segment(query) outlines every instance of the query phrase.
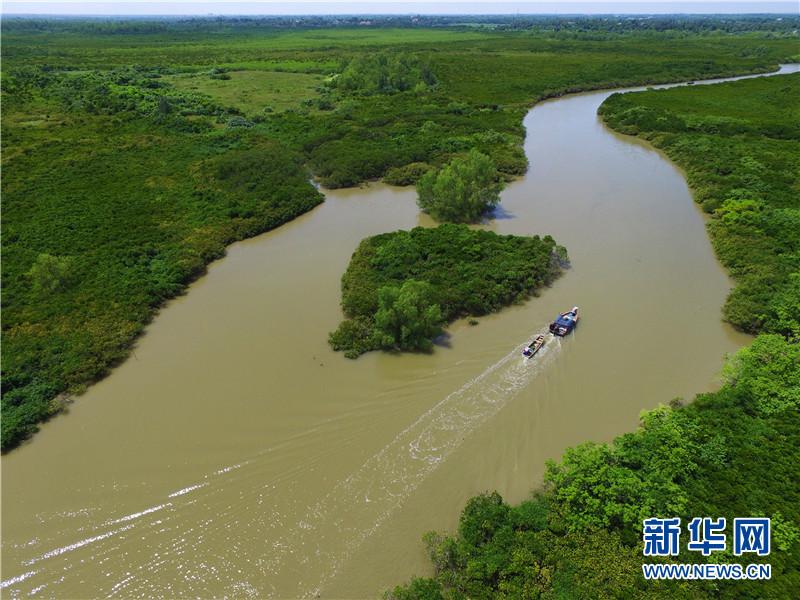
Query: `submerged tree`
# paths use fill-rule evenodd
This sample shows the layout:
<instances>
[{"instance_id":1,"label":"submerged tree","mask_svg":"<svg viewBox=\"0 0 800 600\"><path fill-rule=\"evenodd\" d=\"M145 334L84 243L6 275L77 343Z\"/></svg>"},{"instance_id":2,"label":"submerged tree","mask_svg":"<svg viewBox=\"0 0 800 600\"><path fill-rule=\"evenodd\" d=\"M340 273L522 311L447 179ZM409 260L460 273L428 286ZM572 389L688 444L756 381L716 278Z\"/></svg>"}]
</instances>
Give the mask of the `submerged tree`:
<instances>
[{"instance_id":1,"label":"submerged tree","mask_svg":"<svg viewBox=\"0 0 800 600\"><path fill-rule=\"evenodd\" d=\"M378 292L379 308L375 316L375 331L380 345L385 348L398 348L408 350L428 350L432 345L431 339L440 333L443 317L440 306L432 301L433 289L431 285L425 282L408 279L401 287L389 286L382 287Z\"/></svg>"},{"instance_id":2,"label":"submerged tree","mask_svg":"<svg viewBox=\"0 0 800 600\"><path fill-rule=\"evenodd\" d=\"M449 164L437 171L430 171L421 177L417 183L418 201L419 207L439 221L472 223L478 221L499 202L499 193L502 188L495 165L492 159L473 148L465 157L453 159Z\"/></svg>"}]
</instances>

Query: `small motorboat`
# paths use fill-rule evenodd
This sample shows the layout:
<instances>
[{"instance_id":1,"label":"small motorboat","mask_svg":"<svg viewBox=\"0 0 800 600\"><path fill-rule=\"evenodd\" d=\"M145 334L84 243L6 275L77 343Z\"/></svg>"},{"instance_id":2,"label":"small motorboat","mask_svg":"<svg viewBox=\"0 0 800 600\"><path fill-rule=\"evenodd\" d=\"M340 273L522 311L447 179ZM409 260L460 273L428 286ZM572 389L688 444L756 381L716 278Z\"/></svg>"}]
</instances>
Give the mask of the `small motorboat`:
<instances>
[{"instance_id":1,"label":"small motorboat","mask_svg":"<svg viewBox=\"0 0 800 600\"><path fill-rule=\"evenodd\" d=\"M526 358L531 358L544 346L545 342L545 337L543 334L539 334L525 347L522 353Z\"/></svg>"},{"instance_id":2,"label":"small motorboat","mask_svg":"<svg viewBox=\"0 0 800 600\"><path fill-rule=\"evenodd\" d=\"M576 305L572 310L561 314L550 324L549 329L552 334L559 336L564 336L572 332L576 326L579 319L578 308Z\"/></svg>"}]
</instances>

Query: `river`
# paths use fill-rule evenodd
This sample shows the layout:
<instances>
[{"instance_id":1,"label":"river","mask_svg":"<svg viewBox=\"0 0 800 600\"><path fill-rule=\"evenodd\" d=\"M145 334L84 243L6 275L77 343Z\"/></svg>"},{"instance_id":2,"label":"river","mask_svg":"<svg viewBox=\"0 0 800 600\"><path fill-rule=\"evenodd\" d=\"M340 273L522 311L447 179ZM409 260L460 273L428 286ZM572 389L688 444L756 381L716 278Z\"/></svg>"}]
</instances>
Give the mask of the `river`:
<instances>
[{"instance_id":1,"label":"river","mask_svg":"<svg viewBox=\"0 0 800 600\"><path fill-rule=\"evenodd\" d=\"M569 249L573 267L540 297L482 319L476 327L460 321L449 327L450 338L431 355L368 354L353 362L328 349L327 335L341 320L339 279L362 237L431 222L417 211L414 190L375 184L358 189L327 191L325 204L277 230L231 246L227 256L157 316L129 359L72 404L68 413L45 424L34 440L2 458L3 596L94 597L376 597L383 589L430 570L420 536L429 529L452 529L467 498L494 488L512 503L524 499L541 481L545 459L558 458L566 447L588 440L604 441L636 427L640 410L716 387L723 356L749 341L722 322L720 309L732 284L714 256L701 214L680 171L650 146L607 130L595 113L610 91L599 91L539 103L524 119L530 171L502 192L502 209L486 227L500 233L552 235ZM579 304L583 322L574 335L548 346L535 361L524 363L519 349L558 312Z\"/></svg>"}]
</instances>

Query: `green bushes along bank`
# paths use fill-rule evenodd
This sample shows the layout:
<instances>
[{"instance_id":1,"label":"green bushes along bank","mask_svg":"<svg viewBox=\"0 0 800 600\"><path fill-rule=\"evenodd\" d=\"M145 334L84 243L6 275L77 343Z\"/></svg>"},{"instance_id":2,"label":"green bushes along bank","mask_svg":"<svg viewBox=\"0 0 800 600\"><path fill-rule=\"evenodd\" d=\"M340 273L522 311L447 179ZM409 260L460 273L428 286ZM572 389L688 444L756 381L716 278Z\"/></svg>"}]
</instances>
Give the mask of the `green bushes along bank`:
<instances>
[{"instance_id":1,"label":"green bushes along bank","mask_svg":"<svg viewBox=\"0 0 800 600\"><path fill-rule=\"evenodd\" d=\"M719 258L730 271L737 283L724 308L725 318L737 327L751 333L765 331L800 337L800 101L800 74L745 80L717 85L613 95L601 106L600 113L608 124L619 131L642 137L667 153L671 159L684 169L697 201L712 217L709 227L712 242Z\"/></svg>"}]
</instances>

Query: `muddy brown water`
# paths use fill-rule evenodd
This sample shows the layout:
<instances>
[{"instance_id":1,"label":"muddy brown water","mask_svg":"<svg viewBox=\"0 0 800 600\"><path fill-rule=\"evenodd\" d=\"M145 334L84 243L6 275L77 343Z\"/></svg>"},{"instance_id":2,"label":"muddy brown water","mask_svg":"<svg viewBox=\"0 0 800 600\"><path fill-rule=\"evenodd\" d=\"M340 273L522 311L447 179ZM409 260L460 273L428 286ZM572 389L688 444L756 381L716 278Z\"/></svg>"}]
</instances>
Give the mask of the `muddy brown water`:
<instances>
[{"instance_id":1,"label":"muddy brown water","mask_svg":"<svg viewBox=\"0 0 800 600\"><path fill-rule=\"evenodd\" d=\"M61 598L198 596L366 598L429 569L420 537L428 529L453 529L466 499L479 492L496 489L511 502L522 500L540 483L545 459L558 458L566 447L588 440L605 441L636 426L640 410L716 387L722 356L749 342L720 321L720 308L732 284L713 255L703 220L680 171L649 146L607 130L595 112L610 92L601 91L540 103L525 117L530 172L503 191L501 212L486 227L501 233L550 234L567 247L574 267L538 298L482 319L477 327L460 321L449 328L450 338L431 355L368 354L353 362L330 350L325 339L339 321L339 280L356 245L364 236L430 222L416 210L414 190L377 185L328 193L325 204L275 231L235 245L184 296L170 303L151 324L131 358L41 429L34 440L2 458L2 583L4 597L48 596ZM525 362L518 352L557 312L578 304L583 320L573 336L550 343L534 361Z\"/></svg>"}]
</instances>

